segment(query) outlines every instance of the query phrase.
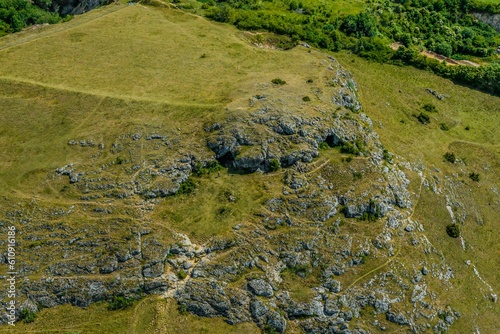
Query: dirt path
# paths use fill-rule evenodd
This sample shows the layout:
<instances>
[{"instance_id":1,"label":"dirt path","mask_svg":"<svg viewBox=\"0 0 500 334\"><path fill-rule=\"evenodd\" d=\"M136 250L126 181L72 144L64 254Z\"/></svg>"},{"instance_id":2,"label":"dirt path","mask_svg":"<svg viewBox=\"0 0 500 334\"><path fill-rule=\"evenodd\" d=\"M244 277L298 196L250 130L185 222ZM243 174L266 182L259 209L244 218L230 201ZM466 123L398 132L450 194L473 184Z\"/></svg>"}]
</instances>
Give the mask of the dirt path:
<instances>
[{"instance_id":1,"label":"dirt path","mask_svg":"<svg viewBox=\"0 0 500 334\"><path fill-rule=\"evenodd\" d=\"M352 282L344 291L345 292L346 292L353 287L356 283L375 272L388 265L399 255L402 248L401 245L401 241L400 239L397 252L387 261L383 264L369 271ZM425 179L425 175L421 175L421 182L420 184L418 197L414 207L410 215L407 219L408 222L413 216L415 212L421 197L422 187Z\"/></svg>"},{"instance_id":2,"label":"dirt path","mask_svg":"<svg viewBox=\"0 0 500 334\"><path fill-rule=\"evenodd\" d=\"M92 91L87 91L74 88L66 86L56 85L41 82L29 79L15 77L5 76L0 76L0 80L18 83L33 85L56 90L60 91L64 91L72 93L77 93L96 96L98 97L105 98L109 97L126 101L132 101L156 103L166 104L172 106L186 107L187 106L203 108L214 108L223 106L223 104L197 103L188 103L176 101L172 101L157 99L140 97L131 95L112 94L107 92L103 93Z\"/></svg>"},{"instance_id":3,"label":"dirt path","mask_svg":"<svg viewBox=\"0 0 500 334\"><path fill-rule=\"evenodd\" d=\"M420 54L426 57L430 58L435 59L441 62L445 62L447 65L454 66L465 66L480 67L480 65L471 61L465 60L455 60L451 58L441 55L429 50L425 50L421 52L420 53ZM391 43L390 46L394 51L397 51L401 46L402 48L403 44L396 42L395 43Z\"/></svg>"}]
</instances>

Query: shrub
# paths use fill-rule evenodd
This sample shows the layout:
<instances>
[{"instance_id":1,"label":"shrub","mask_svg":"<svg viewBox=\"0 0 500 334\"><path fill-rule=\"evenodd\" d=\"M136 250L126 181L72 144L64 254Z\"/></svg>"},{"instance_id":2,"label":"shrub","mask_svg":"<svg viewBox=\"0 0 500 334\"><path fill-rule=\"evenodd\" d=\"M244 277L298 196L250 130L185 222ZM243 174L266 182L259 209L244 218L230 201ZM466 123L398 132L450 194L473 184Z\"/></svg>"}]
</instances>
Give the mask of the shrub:
<instances>
[{"instance_id":1,"label":"shrub","mask_svg":"<svg viewBox=\"0 0 500 334\"><path fill-rule=\"evenodd\" d=\"M109 310L118 310L125 309L129 307L133 304L133 299L124 297L125 296L114 296L111 302L109 302L108 307Z\"/></svg>"},{"instance_id":2,"label":"shrub","mask_svg":"<svg viewBox=\"0 0 500 334\"><path fill-rule=\"evenodd\" d=\"M321 150L325 150L329 148L330 147L327 142L323 142L319 144L319 149Z\"/></svg>"},{"instance_id":3,"label":"shrub","mask_svg":"<svg viewBox=\"0 0 500 334\"><path fill-rule=\"evenodd\" d=\"M179 313L182 315L186 315L188 313L188 309L187 305L183 304L179 304L178 309Z\"/></svg>"},{"instance_id":4,"label":"shrub","mask_svg":"<svg viewBox=\"0 0 500 334\"><path fill-rule=\"evenodd\" d=\"M36 313L27 308L25 308L21 310L20 315L20 319L24 321L26 323L33 323L36 317Z\"/></svg>"},{"instance_id":5,"label":"shrub","mask_svg":"<svg viewBox=\"0 0 500 334\"><path fill-rule=\"evenodd\" d=\"M176 194L189 194L193 192L195 190L196 186L196 185L192 179L188 178L183 182L181 183L179 188Z\"/></svg>"},{"instance_id":6,"label":"shrub","mask_svg":"<svg viewBox=\"0 0 500 334\"><path fill-rule=\"evenodd\" d=\"M429 103L423 105L423 109L428 112L437 112L437 108L433 104Z\"/></svg>"},{"instance_id":7,"label":"shrub","mask_svg":"<svg viewBox=\"0 0 500 334\"><path fill-rule=\"evenodd\" d=\"M417 118L419 122L425 125L430 123L430 119L428 115L424 113L420 113L416 118Z\"/></svg>"},{"instance_id":8,"label":"shrub","mask_svg":"<svg viewBox=\"0 0 500 334\"><path fill-rule=\"evenodd\" d=\"M277 159L271 159L269 165L269 170L273 172L278 170L281 166L279 160Z\"/></svg>"},{"instance_id":9,"label":"shrub","mask_svg":"<svg viewBox=\"0 0 500 334\"><path fill-rule=\"evenodd\" d=\"M351 154L355 155L359 153L359 151L356 147L356 146L349 142L343 143L340 149L340 152L343 153Z\"/></svg>"},{"instance_id":10,"label":"shrub","mask_svg":"<svg viewBox=\"0 0 500 334\"><path fill-rule=\"evenodd\" d=\"M181 268L177 274L178 278L182 280L186 278L187 277L187 273L182 269Z\"/></svg>"},{"instance_id":11,"label":"shrub","mask_svg":"<svg viewBox=\"0 0 500 334\"><path fill-rule=\"evenodd\" d=\"M311 100L312 99L308 96L305 96L301 99L305 102L310 102Z\"/></svg>"},{"instance_id":12,"label":"shrub","mask_svg":"<svg viewBox=\"0 0 500 334\"><path fill-rule=\"evenodd\" d=\"M383 159L391 163L392 159L392 156L387 149L384 148L383 151Z\"/></svg>"},{"instance_id":13,"label":"shrub","mask_svg":"<svg viewBox=\"0 0 500 334\"><path fill-rule=\"evenodd\" d=\"M116 156L115 163L116 164L120 165L122 164L126 161L125 160L123 157L119 156L117 158Z\"/></svg>"},{"instance_id":14,"label":"shrub","mask_svg":"<svg viewBox=\"0 0 500 334\"><path fill-rule=\"evenodd\" d=\"M472 172L472 173L469 174L469 176L473 181L478 182L479 182L480 178L479 174L477 173Z\"/></svg>"},{"instance_id":15,"label":"shrub","mask_svg":"<svg viewBox=\"0 0 500 334\"><path fill-rule=\"evenodd\" d=\"M218 161L214 160L207 163L206 163L204 167L201 163L195 165L193 172L193 175L197 176L208 175L214 172L217 172L223 169L223 167Z\"/></svg>"},{"instance_id":16,"label":"shrub","mask_svg":"<svg viewBox=\"0 0 500 334\"><path fill-rule=\"evenodd\" d=\"M448 131L450 129L448 125L445 123L440 123L440 129L444 131Z\"/></svg>"},{"instance_id":17,"label":"shrub","mask_svg":"<svg viewBox=\"0 0 500 334\"><path fill-rule=\"evenodd\" d=\"M460 235L460 228L458 225L454 224L450 224L446 226L446 231L449 236L453 238L458 238Z\"/></svg>"},{"instance_id":18,"label":"shrub","mask_svg":"<svg viewBox=\"0 0 500 334\"><path fill-rule=\"evenodd\" d=\"M456 162L456 158L454 154L455 153L450 152L446 152L444 155L445 160L451 163L455 163Z\"/></svg>"},{"instance_id":19,"label":"shrub","mask_svg":"<svg viewBox=\"0 0 500 334\"><path fill-rule=\"evenodd\" d=\"M283 80L279 78L274 78L276 79L272 79L271 82L276 85L282 85L286 84L286 81Z\"/></svg>"},{"instance_id":20,"label":"shrub","mask_svg":"<svg viewBox=\"0 0 500 334\"><path fill-rule=\"evenodd\" d=\"M465 128L466 131L469 131L470 130L470 126L468 124Z\"/></svg>"}]
</instances>

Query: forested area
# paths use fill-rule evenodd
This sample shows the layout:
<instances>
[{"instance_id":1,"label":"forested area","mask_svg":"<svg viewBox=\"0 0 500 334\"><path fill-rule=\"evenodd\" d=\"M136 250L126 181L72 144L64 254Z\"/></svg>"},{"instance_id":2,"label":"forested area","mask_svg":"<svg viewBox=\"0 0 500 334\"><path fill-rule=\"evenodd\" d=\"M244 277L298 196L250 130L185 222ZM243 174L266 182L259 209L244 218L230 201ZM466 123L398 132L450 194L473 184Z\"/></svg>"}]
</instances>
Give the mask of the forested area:
<instances>
[{"instance_id":1,"label":"forested area","mask_svg":"<svg viewBox=\"0 0 500 334\"><path fill-rule=\"evenodd\" d=\"M57 12L51 11L52 1L50 0L35 0L31 2L24 0L0 0L0 36L10 33L17 32L31 25L37 24L50 23L50 24L60 22L62 19Z\"/></svg>"},{"instance_id":2,"label":"forested area","mask_svg":"<svg viewBox=\"0 0 500 334\"><path fill-rule=\"evenodd\" d=\"M270 1L248 0L208 1L202 0L208 17L220 22L228 22L244 30L263 30L286 35L297 41L302 40L315 46L333 51L347 49L363 57L382 62L394 62L400 64L407 64L431 71L437 74L491 93L500 94L500 67L496 50L500 44L500 35L491 27L475 19L471 13L477 11L496 12L500 6L467 0L403 0L367 2L365 8L351 14L342 14L350 10L344 7L340 12L338 1L326 2L318 2L309 0L278 0ZM480 59L485 65L480 67L458 66L447 66L437 60L424 57L419 53L424 50L430 50L447 57L458 59ZM389 46L396 41L403 46L397 52Z\"/></svg>"}]
</instances>

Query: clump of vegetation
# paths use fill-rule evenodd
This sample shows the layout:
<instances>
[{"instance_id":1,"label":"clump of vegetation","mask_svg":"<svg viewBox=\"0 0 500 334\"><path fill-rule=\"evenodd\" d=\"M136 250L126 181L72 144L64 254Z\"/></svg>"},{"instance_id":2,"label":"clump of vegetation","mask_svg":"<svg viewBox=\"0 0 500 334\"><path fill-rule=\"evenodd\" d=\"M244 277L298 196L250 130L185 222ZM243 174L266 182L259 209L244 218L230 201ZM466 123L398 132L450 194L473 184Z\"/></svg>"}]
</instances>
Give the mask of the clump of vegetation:
<instances>
[{"instance_id":1,"label":"clump of vegetation","mask_svg":"<svg viewBox=\"0 0 500 334\"><path fill-rule=\"evenodd\" d=\"M301 99L305 102L310 102L311 100L312 99L308 96L305 96Z\"/></svg>"},{"instance_id":2,"label":"clump of vegetation","mask_svg":"<svg viewBox=\"0 0 500 334\"><path fill-rule=\"evenodd\" d=\"M307 276L309 272L309 268L308 265L304 264L297 264L297 265L289 267L287 267L287 270L299 276L303 277Z\"/></svg>"},{"instance_id":3,"label":"clump of vegetation","mask_svg":"<svg viewBox=\"0 0 500 334\"><path fill-rule=\"evenodd\" d=\"M125 160L123 157L119 156L117 158L116 156L115 163L116 164L120 165L122 164L126 161Z\"/></svg>"},{"instance_id":4,"label":"clump of vegetation","mask_svg":"<svg viewBox=\"0 0 500 334\"><path fill-rule=\"evenodd\" d=\"M360 172L353 172L353 176L354 180L360 180L362 177L362 173Z\"/></svg>"},{"instance_id":5,"label":"clump of vegetation","mask_svg":"<svg viewBox=\"0 0 500 334\"><path fill-rule=\"evenodd\" d=\"M330 146L330 145L326 142L321 142L319 145L319 149L321 150L325 150L331 147Z\"/></svg>"},{"instance_id":6,"label":"clump of vegetation","mask_svg":"<svg viewBox=\"0 0 500 334\"><path fill-rule=\"evenodd\" d=\"M426 125L430 123L430 118L427 114L423 113L418 114L416 117L420 123Z\"/></svg>"},{"instance_id":7,"label":"clump of vegetation","mask_svg":"<svg viewBox=\"0 0 500 334\"><path fill-rule=\"evenodd\" d=\"M437 112L437 108L435 107L436 106L430 103L426 103L428 104L424 104L423 109L428 112Z\"/></svg>"},{"instance_id":8,"label":"clump of vegetation","mask_svg":"<svg viewBox=\"0 0 500 334\"><path fill-rule=\"evenodd\" d=\"M178 309L178 310L181 315L185 315L188 314L188 309L187 305L183 304L179 304Z\"/></svg>"},{"instance_id":9,"label":"clump of vegetation","mask_svg":"<svg viewBox=\"0 0 500 334\"><path fill-rule=\"evenodd\" d=\"M281 166L281 165L278 159L274 158L275 159L271 159L269 163L269 170L272 172L279 170L279 169Z\"/></svg>"},{"instance_id":10,"label":"clump of vegetation","mask_svg":"<svg viewBox=\"0 0 500 334\"><path fill-rule=\"evenodd\" d=\"M33 323L36 317L36 313L32 311L28 308L23 308L20 313L20 319L24 321L26 323Z\"/></svg>"},{"instance_id":11,"label":"clump of vegetation","mask_svg":"<svg viewBox=\"0 0 500 334\"><path fill-rule=\"evenodd\" d=\"M470 179L471 179L476 182L479 182L480 178L480 175L478 173L472 172L469 175Z\"/></svg>"},{"instance_id":12,"label":"clump of vegetation","mask_svg":"<svg viewBox=\"0 0 500 334\"><path fill-rule=\"evenodd\" d=\"M198 176L208 175L212 173L217 172L223 169L223 167L218 161L214 160L207 163L204 166L200 163L195 165L195 167L193 171L193 175Z\"/></svg>"},{"instance_id":13,"label":"clump of vegetation","mask_svg":"<svg viewBox=\"0 0 500 334\"><path fill-rule=\"evenodd\" d=\"M444 155L445 160L451 163L455 163L456 162L456 158L454 153L452 152L446 152Z\"/></svg>"},{"instance_id":14,"label":"clump of vegetation","mask_svg":"<svg viewBox=\"0 0 500 334\"><path fill-rule=\"evenodd\" d=\"M177 273L177 277L182 280L186 278L187 277L187 273L182 269L180 269Z\"/></svg>"},{"instance_id":15,"label":"clump of vegetation","mask_svg":"<svg viewBox=\"0 0 500 334\"><path fill-rule=\"evenodd\" d=\"M444 131L447 131L451 128L445 123L440 123L440 129Z\"/></svg>"},{"instance_id":16,"label":"clump of vegetation","mask_svg":"<svg viewBox=\"0 0 500 334\"><path fill-rule=\"evenodd\" d=\"M356 139L353 143L349 142L345 142L341 145L340 150L341 153L343 153L355 155L366 152L366 148L364 142L360 139Z\"/></svg>"},{"instance_id":17,"label":"clump of vegetation","mask_svg":"<svg viewBox=\"0 0 500 334\"><path fill-rule=\"evenodd\" d=\"M263 333L268 334L279 334L279 331L275 328L269 325L270 324L265 324L267 325L264 325L263 330L262 328L263 332Z\"/></svg>"},{"instance_id":18,"label":"clump of vegetation","mask_svg":"<svg viewBox=\"0 0 500 334\"><path fill-rule=\"evenodd\" d=\"M271 82L276 85L282 85L286 84L286 81L283 80L279 78L274 78L276 79L272 79Z\"/></svg>"},{"instance_id":19,"label":"clump of vegetation","mask_svg":"<svg viewBox=\"0 0 500 334\"><path fill-rule=\"evenodd\" d=\"M183 182L181 183L179 188L177 192L175 193L180 195L183 194L189 194L193 192L195 190L196 186L195 182L190 178L188 178Z\"/></svg>"},{"instance_id":20,"label":"clump of vegetation","mask_svg":"<svg viewBox=\"0 0 500 334\"><path fill-rule=\"evenodd\" d=\"M450 224L446 226L446 231L449 236L453 238L458 238L460 235L460 227L456 224Z\"/></svg>"},{"instance_id":21,"label":"clump of vegetation","mask_svg":"<svg viewBox=\"0 0 500 334\"><path fill-rule=\"evenodd\" d=\"M470 130L470 126L468 124L465 128L466 131L469 131Z\"/></svg>"},{"instance_id":22,"label":"clump of vegetation","mask_svg":"<svg viewBox=\"0 0 500 334\"><path fill-rule=\"evenodd\" d=\"M390 163L392 163L392 156L387 149L384 148L383 151L383 159L389 162Z\"/></svg>"},{"instance_id":23,"label":"clump of vegetation","mask_svg":"<svg viewBox=\"0 0 500 334\"><path fill-rule=\"evenodd\" d=\"M305 82L309 83L313 83L315 81L313 79L309 79Z\"/></svg>"},{"instance_id":24,"label":"clump of vegetation","mask_svg":"<svg viewBox=\"0 0 500 334\"><path fill-rule=\"evenodd\" d=\"M127 298L123 296L114 296L112 300L109 302L108 307L109 310L120 310L125 309L129 307L133 304L134 300L131 298Z\"/></svg>"}]
</instances>

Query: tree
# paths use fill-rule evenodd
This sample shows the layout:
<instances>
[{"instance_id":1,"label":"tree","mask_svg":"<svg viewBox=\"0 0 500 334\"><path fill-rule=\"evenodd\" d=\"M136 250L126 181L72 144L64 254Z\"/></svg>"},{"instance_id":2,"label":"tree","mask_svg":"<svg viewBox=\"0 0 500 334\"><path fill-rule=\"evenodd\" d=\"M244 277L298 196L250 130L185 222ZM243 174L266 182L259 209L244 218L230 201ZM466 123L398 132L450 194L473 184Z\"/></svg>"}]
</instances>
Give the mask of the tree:
<instances>
[{"instance_id":1,"label":"tree","mask_svg":"<svg viewBox=\"0 0 500 334\"><path fill-rule=\"evenodd\" d=\"M458 238L460 235L460 227L456 224L450 224L446 226L446 231L449 236L453 238Z\"/></svg>"}]
</instances>

